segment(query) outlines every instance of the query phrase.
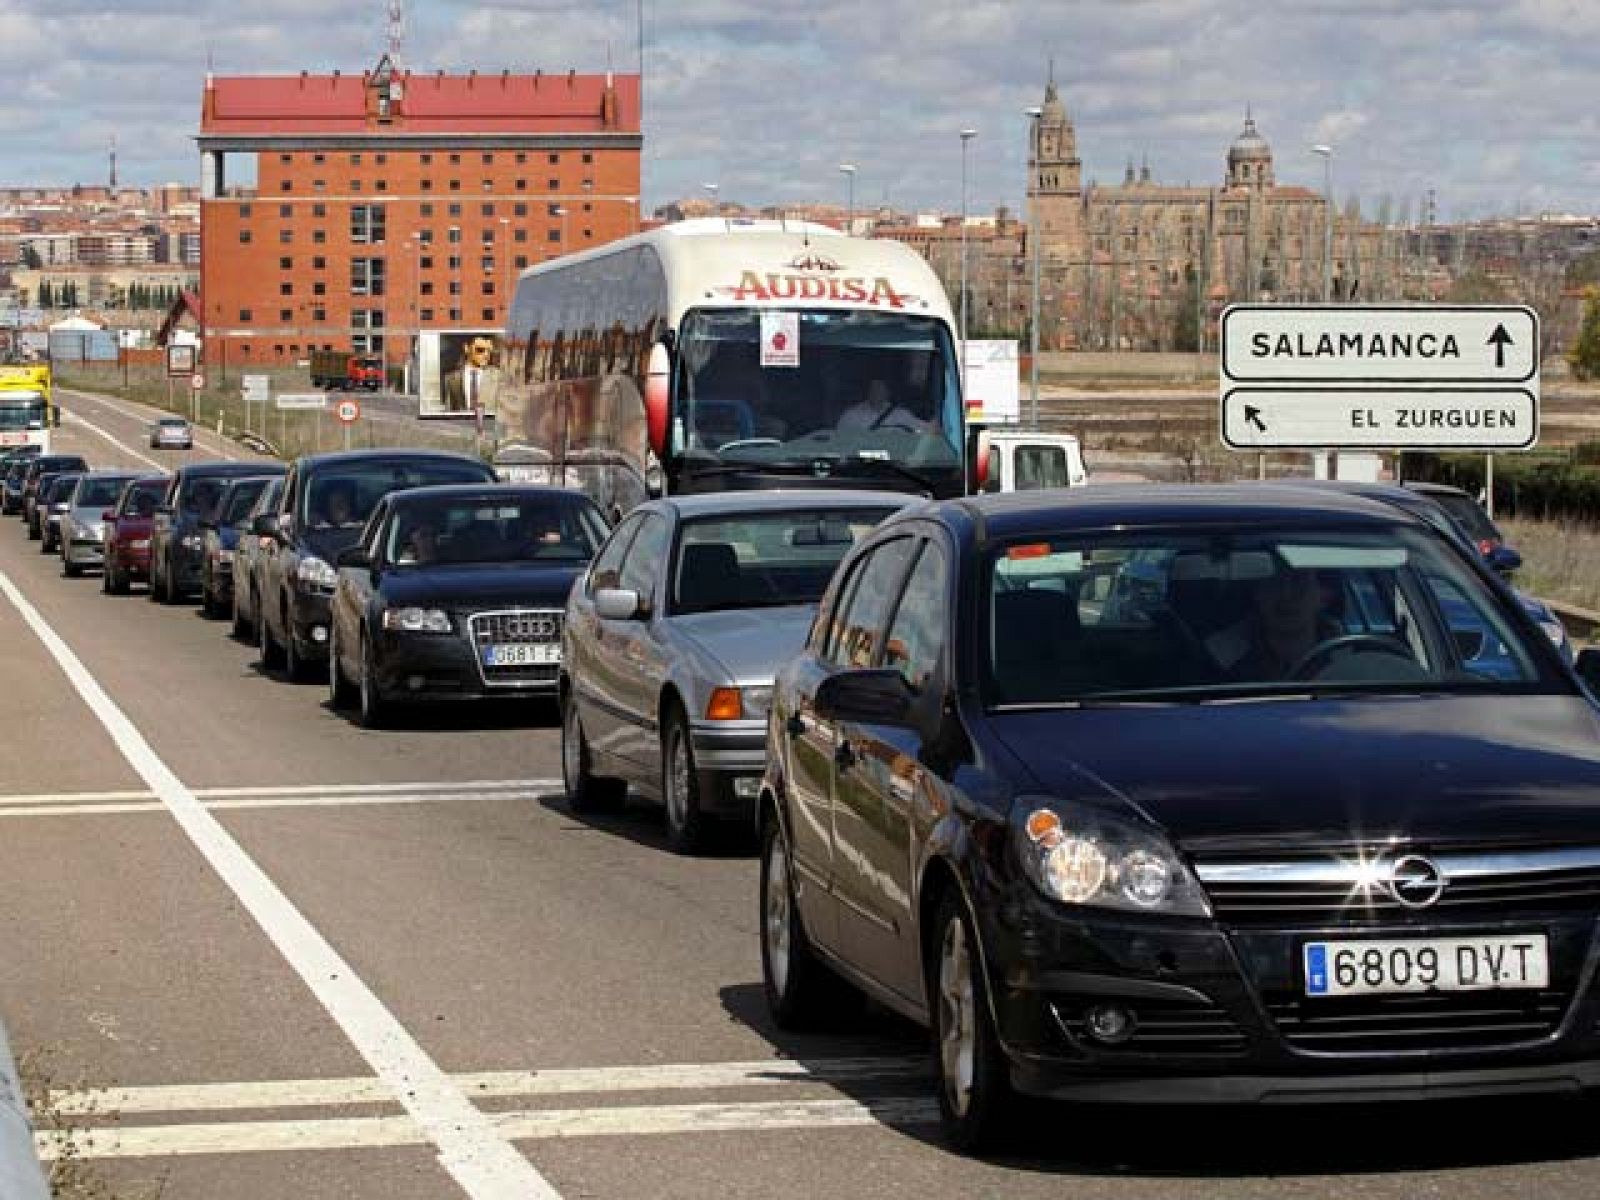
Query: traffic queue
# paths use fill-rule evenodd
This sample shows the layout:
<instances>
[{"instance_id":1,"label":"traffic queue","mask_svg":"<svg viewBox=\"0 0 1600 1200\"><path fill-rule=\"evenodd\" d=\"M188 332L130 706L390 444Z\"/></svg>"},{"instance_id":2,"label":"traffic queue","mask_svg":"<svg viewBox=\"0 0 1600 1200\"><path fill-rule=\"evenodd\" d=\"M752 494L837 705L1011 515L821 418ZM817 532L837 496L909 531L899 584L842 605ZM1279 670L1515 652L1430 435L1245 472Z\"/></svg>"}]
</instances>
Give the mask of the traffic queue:
<instances>
[{"instance_id":1,"label":"traffic queue","mask_svg":"<svg viewBox=\"0 0 1600 1200\"><path fill-rule=\"evenodd\" d=\"M671 845L684 853L733 837L759 846L758 942L768 1006L785 1028L838 1020L853 989L929 1029L944 1129L953 1146L980 1153L1004 1139L1021 1096L1115 1103L1236 1103L1563 1093L1600 1084L1600 650L1571 655L1422 492L1293 484L1095 486L949 498L838 487L668 495L633 506L614 525L578 490L502 481L479 459L396 448L308 456L287 464L186 462L164 478L35 459L21 512L71 576L103 559L108 593L144 579L163 605L198 599L287 681L325 675L330 706L378 727L403 703L515 697L557 701L567 805L585 819L638 795L662 804Z\"/></svg>"}]
</instances>

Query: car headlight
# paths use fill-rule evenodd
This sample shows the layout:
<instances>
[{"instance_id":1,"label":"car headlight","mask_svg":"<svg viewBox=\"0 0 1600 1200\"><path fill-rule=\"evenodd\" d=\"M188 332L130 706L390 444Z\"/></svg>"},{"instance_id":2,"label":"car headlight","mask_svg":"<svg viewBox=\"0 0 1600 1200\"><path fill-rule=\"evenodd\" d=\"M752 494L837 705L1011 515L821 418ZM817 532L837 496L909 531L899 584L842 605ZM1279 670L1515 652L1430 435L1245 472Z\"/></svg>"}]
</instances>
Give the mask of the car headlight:
<instances>
[{"instance_id":1,"label":"car headlight","mask_svg":"<svg viewBox=\"0 0 1600 1200\"><path fill-rule=\"evenodd\" d=\"M1050 799L1037 798L1019 801L1013 839L1028 877L1047 896L1062 903L1166 915L1209 916L1210 909L1199 883L1162 835L1129 822Z\"/></svg>"},{"instance_id":2,"label":"car headlight","mask_svg":"<svg viewBox=\"0 0 1600 1200\"><path fill-rule=\"evenodd\" d=\"M449 633L453 630L448 613L441 610L416 607L402 607L385 610L382 623L385 630L426 633Z\"/></svg>"},{"instance_id":3,"label":"car headlight","mask_svg":"<svg viewBox=\"0 0 1600 1200\"><path fill-rule=\"evenodd\" d=\"M337 585L337 573L327 562L315 556L307 556L301 560L296 569L296 578L303 585L331 590Z\"/></svg>"},{"instance_id":4,"label":"car headlight","mask_svg":"<svg viewBox=\"0 0 1600 1200\"><path fill-rule=\"evenodd\" d=\"M87 540L100 537L96 527L72 518L70 522L70 530L72 538L76 540Z\"/></svg>"},{"instance_id":5,"label":"car headlight","mask_svg":"<svg viewBox=\"0 0 1600 1200\"><path fill-rule=\"evenodd\" d=\"M740 689L745 713L747 717L765 719L769 711L773 690L771 685L763 686L747 686Z\"/></svg>"}]
</instances>

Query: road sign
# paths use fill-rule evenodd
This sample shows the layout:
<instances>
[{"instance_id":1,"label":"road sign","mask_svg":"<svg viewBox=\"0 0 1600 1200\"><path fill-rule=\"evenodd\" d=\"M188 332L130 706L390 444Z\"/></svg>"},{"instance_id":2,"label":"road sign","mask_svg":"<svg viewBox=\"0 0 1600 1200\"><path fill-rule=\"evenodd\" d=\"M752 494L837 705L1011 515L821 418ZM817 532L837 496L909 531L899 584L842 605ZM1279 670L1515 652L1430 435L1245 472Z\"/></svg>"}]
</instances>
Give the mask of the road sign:
<instances>
[{"instance_id":1,"label":"road sign","mask_svg":"<svg viewBox=\"0 0 1600 1200\"><path fill-rule=\"evenodd\" d=\"M279 394L274 401L277 409L321 409L326 407L327 401L326 395L322 393L311 393L307 394Z\"/></svg>"},{"instance_id":2,"label":"road sign","mask_svg":"<svg viewBox=\"0 0 1600 1200\"><path fill-rule=\"evenodd\" d=\"M245 397L252 402L264 403L267 399L269 392L269 376L252 374L242 376L242 391Z\"/></svg>"},{"instance_id":3,"label":"road sign","mask_svg":"<svg viewBox=\"0 0 1600 1200\"><path fill-rule=\"evenodd\" d=\"M1260 451L1283 448L1527 449L1537 442L1540 392L1537 313L1524 306L1289 306L1237 305L1224 311L1221 332L1221 430L1223 442L1234 449Z\"/></svg>"},{"instance_id":4,"label":"road sign","mask_svg":"<svg viewBox=\"0 0 1600 1200\"><path fill-rule=\"evenodd\" d=\"M191 375L197 370L197 347L190 343L169 343L166 348L167 374L172 377L179 377Z\"/></svg>"},{"instance_id":5,"label":"road sign","mask_svg":"<svg viewBox=\"0 0 1600 1200\"><path fill-rule=\"evenodd\" d=\"M359 401L353 398L347 397L338 401L335 407L335 418L345 425L350 425L359 419L361 412Z\"/></svg>"}]
</instances>

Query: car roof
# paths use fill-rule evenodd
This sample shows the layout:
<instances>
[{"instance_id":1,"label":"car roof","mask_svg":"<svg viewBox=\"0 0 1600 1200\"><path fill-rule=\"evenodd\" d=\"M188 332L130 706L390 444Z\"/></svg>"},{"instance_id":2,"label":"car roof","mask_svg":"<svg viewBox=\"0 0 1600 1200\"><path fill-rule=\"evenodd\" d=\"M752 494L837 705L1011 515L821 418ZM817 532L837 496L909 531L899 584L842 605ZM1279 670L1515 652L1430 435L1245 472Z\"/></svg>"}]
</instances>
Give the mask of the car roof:
<instances>
[{"instance_id":1,"label":"car roof","mask_svg":"<svg viewBox=\"0 0 1600 1200\"><path fill-rule=\"evenodd\" d=\"M547 497L551 499L592 504L592 499L583 493L572 489L546 485L487 482L479 483L429 485L398 490L387 495L390 500L405 502L417 500L484 497L491 498L509 497L526 498Z\"/></svg>"},{"instance_id":2,"label":"car roof","mask_svg":"<svg viewBox=\"0 0 1600 1200\"><path fill-rule=\"evenodd\" d=\"M174 473L187 477L198 476L206 477L213 476L273 475L285 473L286 465L268 460L219 460L181 464Z\"/></svg>"},{"instance_id":3,"label":"car roof","mask_svg":"<svg viewBox=\"0 0 1600 1200\"><path fill-rule=\"evenodd\" d=\"M162 416L157 419L157 424L172 424L189 425L188 419L180 416Z\"/></svg>"},{"instance_id":4,"label":"car roof","mask_svg":"<svg viewBox=\"0 0 1600 1200\"><path fill-rule=\"evenodd\" d=\"M98 469L83 473L82 478L94 481L114 479L128 481L138 478L137 472L129 470L105 469Z\"/></svg>"},{"instance_id":5,"label":"car roof","mask_svg":"<svg viewBox=\"0 0 1600 1200\"><path fill-rule=\"evenodd\" d=\"M412 462L433 461L453 463L469 462L491 470L482 460L469 455L446 451L395 447L332 452L300 456L295 464L302 471L379 462Z\"/></svg>"},{"instance_id":6,"label":"car roof","mask_svg":"<svg viewBox=\"0 0 1600 1200\"><path fill-rule=\"evenodd\" d=\"M678 496L653 502L655 506L673 509L682 518L768 512L778 512L822 507L843 508L891 507L897 510L927 502L922 497L903 492L861 489L808 489L739 490Z\"/></svg>"},{"instance_id":7,"label":"car roof","mask_svg":"<svg viewBox=\"0 0 1600 1200\"><path fill-rule=\"evenodd\" d=\"M1456 495L1471 498L1470 493L1463 489L1448 485L1424 481L1413 481L1407 480L1400 485L1405 489L1427 495Z\"/></svg>"},{"instance_id":8,"label":"car roof","mask_svg":"<svg viewBox=\"0 0 1600 1200\"><path fill-rule=\"evenodd\" d=\"M1086 488L1000 493L938 502L921 513L950 523L967 520L979 525L987 538L1045 536L1062 531L1139 527L1271 525L1324 526L1381 525L1421 525L1420 519L1392 504L1338 491L1265 483L1191 484L1107 484Z\"/></svg>"}]
</instances>

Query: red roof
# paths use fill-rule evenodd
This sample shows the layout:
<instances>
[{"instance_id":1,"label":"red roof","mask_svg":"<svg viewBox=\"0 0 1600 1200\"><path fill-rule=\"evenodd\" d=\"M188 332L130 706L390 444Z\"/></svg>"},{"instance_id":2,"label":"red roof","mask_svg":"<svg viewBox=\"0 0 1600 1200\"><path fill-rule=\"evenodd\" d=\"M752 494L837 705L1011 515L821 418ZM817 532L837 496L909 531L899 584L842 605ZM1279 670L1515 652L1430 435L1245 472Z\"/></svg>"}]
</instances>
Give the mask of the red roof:
<instances>
[{"instance_id":1,"label":"red roof","mask_svg":"<svg viewBox=\"0 0 1600 1200\"><path fill-rule=\"evenodd\" d=\"M401 89L393 121L379 126L368 122L366 90L370 79L365 75L326 75L214 77L208 81L201 127L201 135L258 134L283 136L372 132L497 134L603 132L602 103L607 85L606 75L512 75L508 74L426 75L405 73L396 77ZM617 121L608 131L634 133L640 130L638 75L619 74L612 76L617 102Z\"/></svg>"}]
</instances>

